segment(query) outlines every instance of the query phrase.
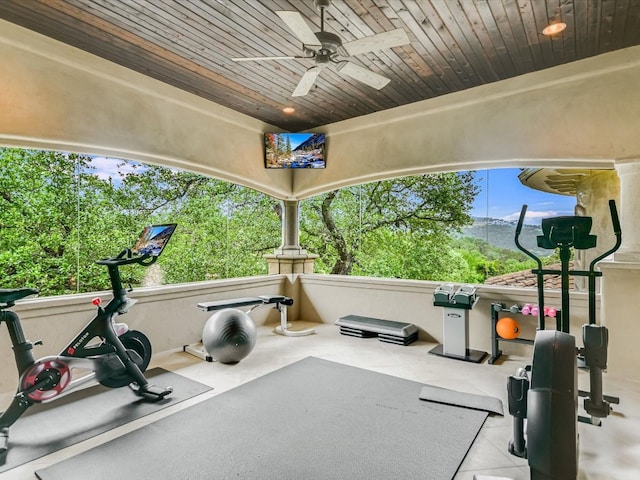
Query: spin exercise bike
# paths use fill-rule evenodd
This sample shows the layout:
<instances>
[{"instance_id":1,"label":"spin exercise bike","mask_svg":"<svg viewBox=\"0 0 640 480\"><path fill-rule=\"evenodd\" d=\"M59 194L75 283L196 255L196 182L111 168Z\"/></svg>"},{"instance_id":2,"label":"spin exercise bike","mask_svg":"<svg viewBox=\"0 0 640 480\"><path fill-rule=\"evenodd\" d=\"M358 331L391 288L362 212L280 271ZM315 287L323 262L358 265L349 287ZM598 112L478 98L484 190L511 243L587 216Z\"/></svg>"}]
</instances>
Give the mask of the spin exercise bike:
<instances>
[{"instance_id":1,"label":"spin exercise bike","mask_svg":"<svg viewBox=\"0 0 640 480\"><path fill-rule=\"evenodd\" d=\"M571 249L585 250L596 247L597 236L590 234L592 217L568 216L542 219L542 235L537 237L538 246L547 249L558 249L561 262L561 291L563 319L557 330L544 330L544 275L557 275L559 271L544 269L540 259L520 244L519 239L527 207L522 207L515 235L516 246L535 261L538 267L531 272L537 275L539 313L538 330L535 337L532 364L509 377L507 387L509 412L513 418L513 438L508 447L511 454L528 460L532 480L567 479L575 480L578 474L578 421L598 426L611 413L610 404L619 402L619 398L602 395L602 373L607 367L608 333L607 327L596 324L596 278L603 275L594 269L597 263L617 250L621 243L621 230L615 203L610 199L609 206L616 243L612 248L590 262L589 270L569 270ZM588 303L589 323L582 326L583 347L577 348L575 338L569 332L569 276L588 276ZM579 390L577 384L578 366L589 370L590 391ZM578 416L578 397L585 397L583 406L589 416Z\"/></svg>"},{"instance_id":2,"label":"spin exercise bike","mask_svg":"<svg viewBox=\"0 0 640 480\"><path fill-rule=\"evenodd\" d=\"M143 373L149 364L152 352L149 340L142 332L128 329L126 323L114 323L117 316L126 313L136 300L127 298L127 290L123 287L119 271L119 266L133 264L148 266L156 262L175 229L175 224L146 227L133 248L123 250L115 257L95 262L108 268L113 298L103 308L98 297L91 302L97 307L97 314L67 345L59 355L44 357L35 361L32 350L34 345L41 345L42 341L33 342L26 340L19 317L15 312L9 310L19 300L39 292L30 288L10 289L0 289L0 323L6 323L12 343L19 377L17 391L9 407L0 416L0 463L4 463L9 445L9 429L29 407L37 403L49 402L97 382L109 388L129 386L136 395L147 401L154 402L159 401L172 393L172 387L161 388L150 384ZM76 375L75 369L83 370L82 374Z\"/></svg>"}]
</instances>

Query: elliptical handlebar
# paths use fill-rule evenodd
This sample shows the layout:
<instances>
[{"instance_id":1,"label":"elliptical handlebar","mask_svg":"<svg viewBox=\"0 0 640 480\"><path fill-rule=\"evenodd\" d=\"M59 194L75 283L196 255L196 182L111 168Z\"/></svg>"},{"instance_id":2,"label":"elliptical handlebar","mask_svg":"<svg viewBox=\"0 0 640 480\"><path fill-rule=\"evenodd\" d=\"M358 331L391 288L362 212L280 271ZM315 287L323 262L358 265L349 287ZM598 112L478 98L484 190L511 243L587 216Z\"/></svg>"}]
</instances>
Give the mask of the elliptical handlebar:
<instances>
[{"instance_id":1,"label":"elliptical handlebar","mask_svg":"<svg viewBox=\"0 0 640 480\"><path fill-rule=\"evenodd\" d=\"M536 262L537 265L537 269L531 271L536 274L537 281L538 301L540 306L538 316L538 330L544 330L545 326L544 309L544 277L542 260L532 252L528 250L520 243L519 239L522 229L528 206L525 203L522 207L515 233L515 237L514 240L516 247Z\"/></svg>"},{"instance_id":2,"label":"elliptical handlebar","mask_svg":"<svg viewBox=\"0 0 640 480\"><path fill-rule=\"evenodd\" d=\"M522 207L516 229L515 237L518 238L521 232L524 220L528 206L525 203Z\"/></svg>"},{"instance_id":3,"label":"elliptical handlebar","mask_svg":"<svg viewBox=\"0 0 640 480\"><path fill-rule=\"evenodd\" d=\"M538 265L538 269L542 269L542 263L541 259L534 254L528 250L520 243L519 239L522 229L524 220L528 206L525 203L522 207L517 226L516 227L515 236L514 240L517 248L535 261Z\"/></svg>"},{"instance_id":4,"label":"elliptical handlebar","mask_svg":"<svg viewBox=\"0 0 640 480\"><path fill-rule=\"evenodd\" d=\"M615 200L609 200L609 205L610 213L612 224L613 231L616 237L616 242L613 247L591 261L589 268L589 271L594 271L596 263L618 250L621 244L622 240L621 227L616 206Z\"/></svg>"},{"instance_id":5,"label":"elliptical handlebar","mask_svg":"<svg viewBox=\"0 0 640 480\"><path fill-rule=\"evenodd\" d=\"M614 232L617 237L621 237L621 227L616 206L615 200L611 199L609 202L609 206L612 220L613 228Z\"/></svg>"}]
</instances>

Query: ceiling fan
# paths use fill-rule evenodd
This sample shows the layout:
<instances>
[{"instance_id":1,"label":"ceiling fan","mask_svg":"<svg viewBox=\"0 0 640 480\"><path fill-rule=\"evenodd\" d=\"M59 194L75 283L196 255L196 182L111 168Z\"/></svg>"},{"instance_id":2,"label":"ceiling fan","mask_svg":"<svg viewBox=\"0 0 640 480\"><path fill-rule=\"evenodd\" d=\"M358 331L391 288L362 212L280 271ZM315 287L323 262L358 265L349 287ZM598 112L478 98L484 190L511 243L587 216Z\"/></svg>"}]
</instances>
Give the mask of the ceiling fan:
<instances>
[{"instance_id":1,"label":"ceiling fan","mask_svg":"<svg viewBox=\"0 0 640 480\"><path fill-rule=\"evenodd\" d=\"M231 58L235 62L251 61L313 59L316 63L306 71L291 96L304 96L309 92L321 71L330 65L335 65L337 71L342 75L350 77L376 89L380 89L389 83L390 79L338 57L343 56L347 57L382 49L410 44L409 39L405 31L400 28L343 43L339 36L324 30L324 10L330 6L331 0L314 0L316 7L320 9L321 15L321 26L319 32L313 32L299 12L293 11L279 11L275 12L303 44L304 56L283 56Z\"/></svg>"}]
</instances>

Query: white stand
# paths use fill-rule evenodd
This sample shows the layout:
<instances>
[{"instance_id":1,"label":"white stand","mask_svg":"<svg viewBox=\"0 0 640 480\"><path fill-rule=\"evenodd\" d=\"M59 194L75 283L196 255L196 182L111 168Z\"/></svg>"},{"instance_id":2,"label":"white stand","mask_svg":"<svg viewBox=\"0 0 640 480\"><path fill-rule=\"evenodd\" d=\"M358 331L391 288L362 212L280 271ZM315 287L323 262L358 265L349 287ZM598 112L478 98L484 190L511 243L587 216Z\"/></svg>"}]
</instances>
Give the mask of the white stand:
<instances>
[{"instance_id":1,"label":"white stand","mask_svg":"<svg viewBox=\"0 0 640 480\"><path fill-rule=\"evenodd\" d=\"M304 336L315 334L315 329L308 329L297 331L287 330L290 325L287 320L287 306L282 304L278 304L278 308L280 312L281 316L281 324L275 327L274 332L281 335L293 337Z\"/></svg>"},{"instance_id":2,"label":"white stand","mask_svg":"<svg viewBox=\"0 0 640 480\"><path fill-rule=\"evenodd\" d=\"M445 307L443 314L443 353L445 356L464 357L468 354L468 322L469 310L456 308L451 308Z\"/></svg>"},{"instance_id":3,"label":"white stand","mask_svg":"<svg viewBox=\"0 0 640 480\"><path fill-rule=\"evenodd\" d=\"M208 362L213 362L215 361L206 351L202 343L197 343L199 344L195 344L187 345L183 346L183 351Z\"/></svg>"}]
</instances>

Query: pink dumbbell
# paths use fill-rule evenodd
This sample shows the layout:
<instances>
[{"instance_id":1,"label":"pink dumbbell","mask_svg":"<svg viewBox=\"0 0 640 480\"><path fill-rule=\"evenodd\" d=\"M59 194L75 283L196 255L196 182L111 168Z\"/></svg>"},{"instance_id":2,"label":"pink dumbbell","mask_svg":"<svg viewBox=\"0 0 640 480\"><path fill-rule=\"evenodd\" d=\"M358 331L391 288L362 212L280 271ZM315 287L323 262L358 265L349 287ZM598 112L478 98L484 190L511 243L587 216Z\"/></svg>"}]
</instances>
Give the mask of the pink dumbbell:
<instances>
[{"instance_id":1,"label":"pink dumbbell","mask_svg":"<svg viewBox=\"0 0 640 480\"><path fill-rule=\"evenodd\" d=\"M557 311L558 310L554 307L548 307L547 313L546 315L550 317L556 317Z\"/></svg>"},{"instance_id":2,"label":"pink dumbbell","mask_svg":"<svg viewBox=\"0 0 640 480\"><path fill-rule=\"evenodd\" d=\"M530 314L534 316L537 316L539 313L539 307L536 303L531 309Z\"/></svg>"},{"instance_id":3,"label":"pink dumbbell","mask_svg":"<svg viewBox=\"0 0 640 480\"><path fill-rule=\"evenodd\" d=\"M531 304L525 304L522 308L521 313L524 315L529 315L532 307Z\"/></svg>"}]
</instances>

